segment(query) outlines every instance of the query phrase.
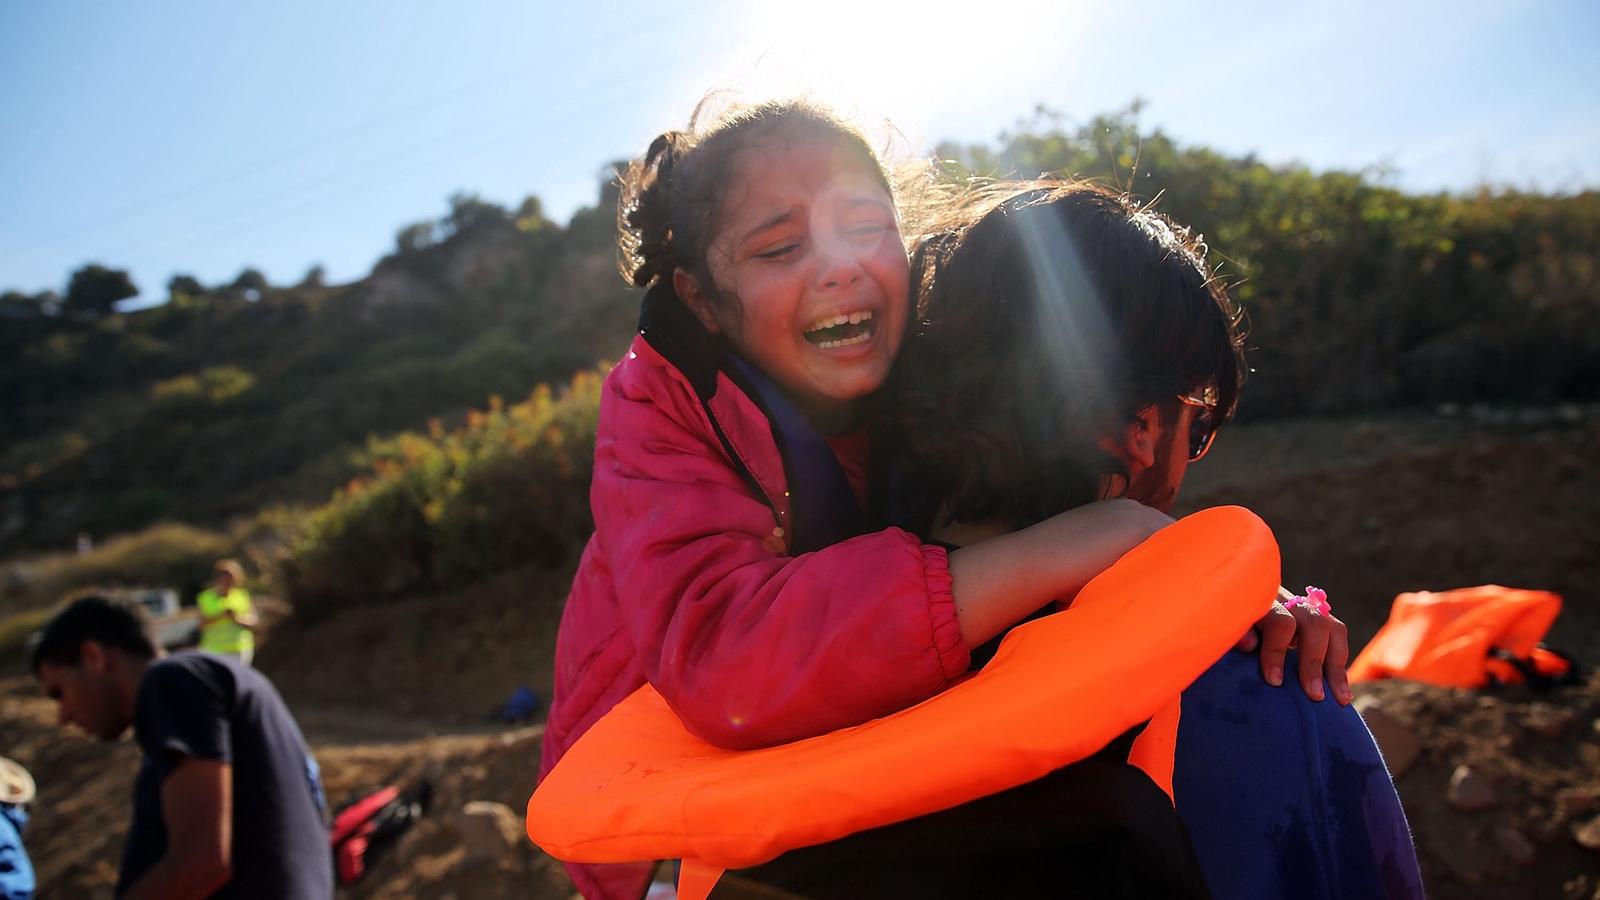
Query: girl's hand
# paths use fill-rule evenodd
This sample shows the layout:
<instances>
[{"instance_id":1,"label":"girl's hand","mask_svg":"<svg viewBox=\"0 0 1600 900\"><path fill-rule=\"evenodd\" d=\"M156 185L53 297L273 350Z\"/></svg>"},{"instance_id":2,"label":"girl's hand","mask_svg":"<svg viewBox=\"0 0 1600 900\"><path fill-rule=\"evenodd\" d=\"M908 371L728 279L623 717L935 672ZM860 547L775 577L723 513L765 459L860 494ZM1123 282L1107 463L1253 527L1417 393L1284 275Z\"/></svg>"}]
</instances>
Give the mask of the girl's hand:
<instances>
[{"instance_id":1,"label":"girl's hand","mask_svg":"<svg viewBox=\"0 0 1600 900\"><path fill-rule=\"evenodd\" d=\"M1346 671L1349 654L1348 634L1346 625L1332 614L1321 614L1304 604L1286 608L1282 600L1293 596L1280 587L1280 599L1275 601L1272 608L1238 643L1237 649L1248 652L1259 648L1261 670L1266 681L1276 687L1282 684L1287 650L1297 645L1299 652L1299 678L1307 696L1316 702L1324 699L1323 681L1324 675L1336 701L1345 706L1353 701Z\"/></svg>"}]
</instances>

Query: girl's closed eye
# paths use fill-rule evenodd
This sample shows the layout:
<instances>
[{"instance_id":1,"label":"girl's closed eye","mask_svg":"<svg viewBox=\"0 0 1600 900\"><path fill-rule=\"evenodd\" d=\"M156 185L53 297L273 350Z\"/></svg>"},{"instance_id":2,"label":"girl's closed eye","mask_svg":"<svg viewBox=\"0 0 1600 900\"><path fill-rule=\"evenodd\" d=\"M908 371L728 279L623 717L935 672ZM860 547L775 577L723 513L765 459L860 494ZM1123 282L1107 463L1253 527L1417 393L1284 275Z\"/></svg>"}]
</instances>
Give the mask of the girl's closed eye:
<instances>
[{"instance_id":1,"label":"girl's closed eye","mask_svg":"<svg viewBox=\"0 0 1600 900\"><path fill-rule=\"evenodd\" d=\"M891 229L887 223L874 221L856 224L846 230L846 236L852 240L864 242L875 241L884 236Z\"/></svg>"},{"instance_id":2,"label":"girl's closed eye","mask_svg":"<svg viewBox=\"0 0 1600 900\"><path fill-rule=\"evenodd\" d=\"M798 251L801 245L799 241L786 241L758 251L753 254L757 259L770 260L779 260L791 257Z\"/></svg>"}]
</instances>

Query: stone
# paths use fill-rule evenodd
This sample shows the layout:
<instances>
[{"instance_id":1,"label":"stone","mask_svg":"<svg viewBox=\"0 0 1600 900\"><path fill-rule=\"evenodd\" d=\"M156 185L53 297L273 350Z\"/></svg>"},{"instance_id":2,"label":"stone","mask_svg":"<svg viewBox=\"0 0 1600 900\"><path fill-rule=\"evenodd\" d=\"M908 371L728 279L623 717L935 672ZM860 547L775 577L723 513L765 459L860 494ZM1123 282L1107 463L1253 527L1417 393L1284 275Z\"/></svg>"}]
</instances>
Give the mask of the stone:
<instances>
[{"instance_id":1,"label":"stone","mask_svg":"<svg viewBox=\"0 0 1600 900\"><path fill-rule=\"evenodd\" d=\"M1524 724L1527 728L1553 740L1561 737L1576 719L1576 714L1571 710L1545 703L1534 703L1528 707L1524 717Z\"/></svg>"},{"instance_id":2,"label":"stone","mask_svg":"<svg viewBox=\"0 0 1600 900\"><path fill-rule=\"evenodd\" d=\"M1418 758L1422 749L1421 741L1410 726L1385 710L1377 696L1366 695L1356 699L1354 705L1374 737L1392 777L1398 779Z\"/></svg>"},{"instance_id":3,"label":"stone","mask_svg":"<svg viewBox=\"0 0 1600 900\"><path fill-rule=\"evenodd\" d=\"M1453 772L1447 790L1447 802L1455 809L1466 812L1480 811L1491 808L1498 802L1492 787L1469 767L1461 764Z\"/></svg>"},{"instance_id":4,"label":"stone","mask_svg":"<svg viewBox=\"0 0 1600 900\"><path fill-rule=\"evenodd\" d=\"M524 840L521 820L504 804L488 801L472 801L464 805L461 815L461 831L465 862L495 864L505 858Z\"/></svg>"},{"instance_id":5,"label":"stone","mask_svg":"<svg viewBox=\"0 0 1600 900\"><path fill-rule=\"evenodd\" d=\"M1600 798L1600 793L1593 788L1567 788L1557 792L1555 799L1555 813L1558 820L1564 823L1574 820L1595 808Z\"/></svg>"},{"instance_id":6,"label":"stone","mask_svg":"<svg viewBox=\"0 0 1600 900\"><path fill-rule=\"evenodd\" d=\"M1565 900L1600 900L1600 883L1596 884L1593 894L1589 893L1592 880L1588 874L1580 874L1564 882L1561 897Z\"/></svg>"},{"instance_id":7,"label":"stone","mask_svg":"<svg viewBox=\"0 0 1600 900\"><path fill-rule=\"evenodd\" d=\"M1600 817L1595 817L1584 823L1575 824L1572 829L1573 836L1578 844L1592 851L1600 851Z\"/></svg>"},{"instance_id":8,"label":"stone","mask_svg":"<svg viewBox=\"0 0 1600 900\"><path fill-rule=\"evenodd\" d=\"M1503 824L1493 829L1492 836L1495 843L1507 860L1519 867L1528 867L1536 862L1536 849L1532 842L1516 828Z\"/></svg>"}]
</instances>

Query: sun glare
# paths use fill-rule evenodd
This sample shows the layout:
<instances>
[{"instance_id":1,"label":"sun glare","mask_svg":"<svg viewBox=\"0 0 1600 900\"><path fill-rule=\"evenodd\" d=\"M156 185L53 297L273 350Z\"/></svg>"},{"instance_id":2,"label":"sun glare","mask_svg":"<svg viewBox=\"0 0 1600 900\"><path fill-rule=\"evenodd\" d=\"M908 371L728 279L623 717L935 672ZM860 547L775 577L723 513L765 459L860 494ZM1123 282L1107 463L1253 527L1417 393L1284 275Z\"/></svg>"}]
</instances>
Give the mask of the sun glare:
<instances>
[{"instance_id":1,"label":"sun glare","mask_svg":"<svg viewBox=\"0 0 1600 900\"><path fill-rule=\"evenodd\" d=\"M942 107L980 103L1002 85L1022 86L1041 46L1036 27L1055 33L1057 52L1068 26L1058 6L1039 0L1017 0L1005 6L1003 15L946 0L909 4L864 2L860 0L818 0L803 5L755 5L739 29L738 41L718 75L719 83L751 97L803 95L825 102L870 131L884 124L917 144L926 140ZM998 31L1016 36L1015 47L1003 53L993 50ZM1034 97L994 97L1000 103L1031 103Z\"/></svg>"}]
</instances>

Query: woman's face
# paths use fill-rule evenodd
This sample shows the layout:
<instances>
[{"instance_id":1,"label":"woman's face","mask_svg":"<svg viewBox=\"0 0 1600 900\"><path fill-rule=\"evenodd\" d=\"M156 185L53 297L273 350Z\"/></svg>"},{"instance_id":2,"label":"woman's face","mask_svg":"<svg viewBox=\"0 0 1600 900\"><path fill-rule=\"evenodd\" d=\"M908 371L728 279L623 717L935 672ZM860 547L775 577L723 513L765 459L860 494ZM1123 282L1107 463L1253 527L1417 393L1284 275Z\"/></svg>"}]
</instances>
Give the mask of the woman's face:
<instances>
[{"instance_id":1,"label":"woman's face","mask_svg":"<svg viewBox=\"0 0 1600 900\"><path fill-rule=\"evenodd\" d=\"M1166 413L1159 407L1150 407L1150 416L1141 418L1147 425L1151 449L1146 465L1138 454L1119 454L1128 470L1127 487L1120 495L1164 512L1170 512L1181 487L1189 462L1189 437L1194 418L1199 412L1198 408L1185 403L1173 402L1177 408L1175 417Z\"/></svg>"}]
</instances>

